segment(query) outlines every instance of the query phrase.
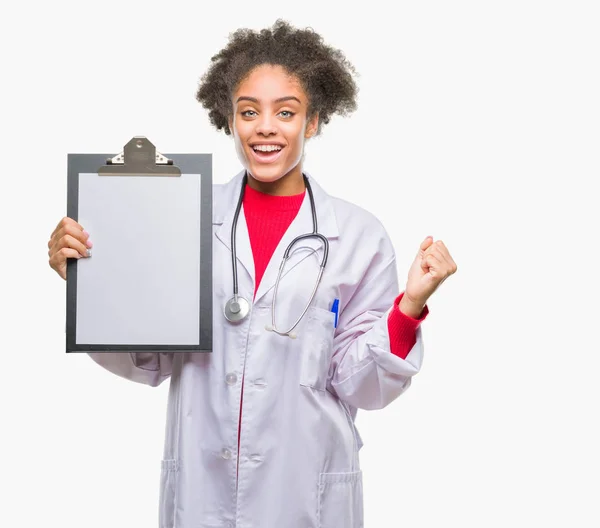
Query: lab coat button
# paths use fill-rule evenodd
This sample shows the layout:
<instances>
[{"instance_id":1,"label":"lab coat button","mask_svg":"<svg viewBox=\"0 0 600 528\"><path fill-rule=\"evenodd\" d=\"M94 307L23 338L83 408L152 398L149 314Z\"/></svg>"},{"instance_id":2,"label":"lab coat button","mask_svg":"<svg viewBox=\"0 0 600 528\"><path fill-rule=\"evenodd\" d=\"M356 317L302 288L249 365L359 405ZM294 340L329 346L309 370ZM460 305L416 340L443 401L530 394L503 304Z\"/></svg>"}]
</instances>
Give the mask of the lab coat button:
<instances>
[{"instance_id":1,"label":"lab coat button","mask_svg":"<svg viewBox=\"0 0 600 528\"><path fill-rule=\"evenodd\" d=\"M232 455L230 450L225 448L223 448L221 452L221 455L223 459L230 459Z\"/></svg>"},{"instance_id":2,"label":"lab coat button","mask_svg":"<svg viewBox=\"0 0 600 528\"><path fill-rule=\"evenodd\" d=\"M237 381L237 375L234 373L228 373L226 376L226 383L229 385L235 385Z\"/></svg>"}]
</instances>

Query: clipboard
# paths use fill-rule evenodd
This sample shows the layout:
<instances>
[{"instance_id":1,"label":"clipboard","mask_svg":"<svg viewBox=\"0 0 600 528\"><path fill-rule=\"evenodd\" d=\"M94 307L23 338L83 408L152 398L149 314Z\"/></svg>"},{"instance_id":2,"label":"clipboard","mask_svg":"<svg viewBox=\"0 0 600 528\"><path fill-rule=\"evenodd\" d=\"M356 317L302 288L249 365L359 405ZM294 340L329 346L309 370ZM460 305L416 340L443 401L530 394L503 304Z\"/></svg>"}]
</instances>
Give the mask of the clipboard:
<instances>
[{"instance_id":1,"label":"clipboard","mask_svg":"<svg viewBox=\"0 0 600 528\"><path fill-rule=\"evenodd\" d=\"M68 154L67 216L79 222L89 233L93 245L90 258L67 259L66 352L212 352L213 295L212 282L212 154L160 154L145 136L134 136L119 154Z\"/></svg>"}]
</instances>

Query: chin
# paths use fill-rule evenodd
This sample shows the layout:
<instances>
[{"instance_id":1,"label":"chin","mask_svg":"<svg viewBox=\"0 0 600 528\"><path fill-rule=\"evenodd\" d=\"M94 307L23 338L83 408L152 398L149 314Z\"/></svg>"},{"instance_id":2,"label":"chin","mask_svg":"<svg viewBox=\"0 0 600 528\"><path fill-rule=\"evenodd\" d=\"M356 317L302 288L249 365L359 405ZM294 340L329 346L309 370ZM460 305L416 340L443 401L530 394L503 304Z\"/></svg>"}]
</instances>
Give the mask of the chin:
<instances>
[{"instance_id":1,"label":"chin","mask_svg":"<svg viewBox=\"0 0 600 528\"><path fill-rule=\"evenodd\" d=\"M247 170L254 179L263 183L271 183L276 181L280 179L290 171L286 171L282 168L273 166L268 168L264 167L254 167L250 165L247 166Z\"/></svg>"}]
</instances>

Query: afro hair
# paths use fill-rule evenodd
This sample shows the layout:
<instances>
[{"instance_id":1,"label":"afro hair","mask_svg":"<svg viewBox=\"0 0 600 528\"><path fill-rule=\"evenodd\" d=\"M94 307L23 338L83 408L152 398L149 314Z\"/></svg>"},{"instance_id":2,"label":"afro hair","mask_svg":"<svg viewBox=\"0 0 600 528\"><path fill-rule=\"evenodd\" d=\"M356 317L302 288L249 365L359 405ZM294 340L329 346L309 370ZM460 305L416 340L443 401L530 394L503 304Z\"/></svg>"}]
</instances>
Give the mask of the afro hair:
<instances>
[{"instance_id":1,"label":"afro hair","mask_svg":"<svg viewBox=\"0 0 600 528\"><path fill-rule=\"evenodd\" d=\"M327 124L334 114L347 115L357 109L356 100L358 89L354 78L357 74L353 66L345 57L342 51L325 44L322 37L310 28L297 29L279 18L271 28L258 31L242 28L230 34L228 45L211 58L211 65L202 77L195 97L208 111L210 123L231 136L228 120L233 111L232 97L240 83L257 67L264 64L278 65L297 78L309 98L308 117L319 114L319 135L322 124Z\"/></svg>"}]
</instances>

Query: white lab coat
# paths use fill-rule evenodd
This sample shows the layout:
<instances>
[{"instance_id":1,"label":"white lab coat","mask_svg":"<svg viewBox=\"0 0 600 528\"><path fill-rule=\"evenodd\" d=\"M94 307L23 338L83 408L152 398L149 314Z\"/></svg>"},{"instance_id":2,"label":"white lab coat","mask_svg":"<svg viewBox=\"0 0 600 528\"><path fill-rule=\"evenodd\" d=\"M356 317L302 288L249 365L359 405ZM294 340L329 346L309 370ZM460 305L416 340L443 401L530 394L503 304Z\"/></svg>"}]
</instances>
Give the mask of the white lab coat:
<instances>
[{"instance_id":1,"label":"white lab coat","mask_svg":"<svg viewBox=\"0 0 600 528\"><path fill-rule=\"evenodd\" d=\"M160 528L363 528L362 474L358 454L362 443L354 422L357 409L381 409L405 391L421 366L423 349L420 327L417 331L417 341L405 360L391 354L386 318L399 291L395 254L387 232L373 215L354 205L328 195L308 174L314 193L319 232L328 238L330 246L328 263L314 301L296 331L296 340L264 330L271 322L271 299L283 251L295 236L313 231L308 193L296 217L279 244L263 276L249 317L237 326L224 319L223 306L232 294L230 233L243 175L242 171L228 183L214 186L213 226L214 308L213 353L144 354L89 353L95 361L118 376L154 386L171 377L160 485ZM276 300L278 328L285 329L299 316L312 290L321 256L320 243L309 238L288 260ZM254 264L244 215L240 213L237 230L237 252L240 295L252 300L254 288ZM337 330L330 307L334 298L341 300ZM244 384L240 447L238 452L238 425L243 375Z\"/></svg>"}]
</instances>

